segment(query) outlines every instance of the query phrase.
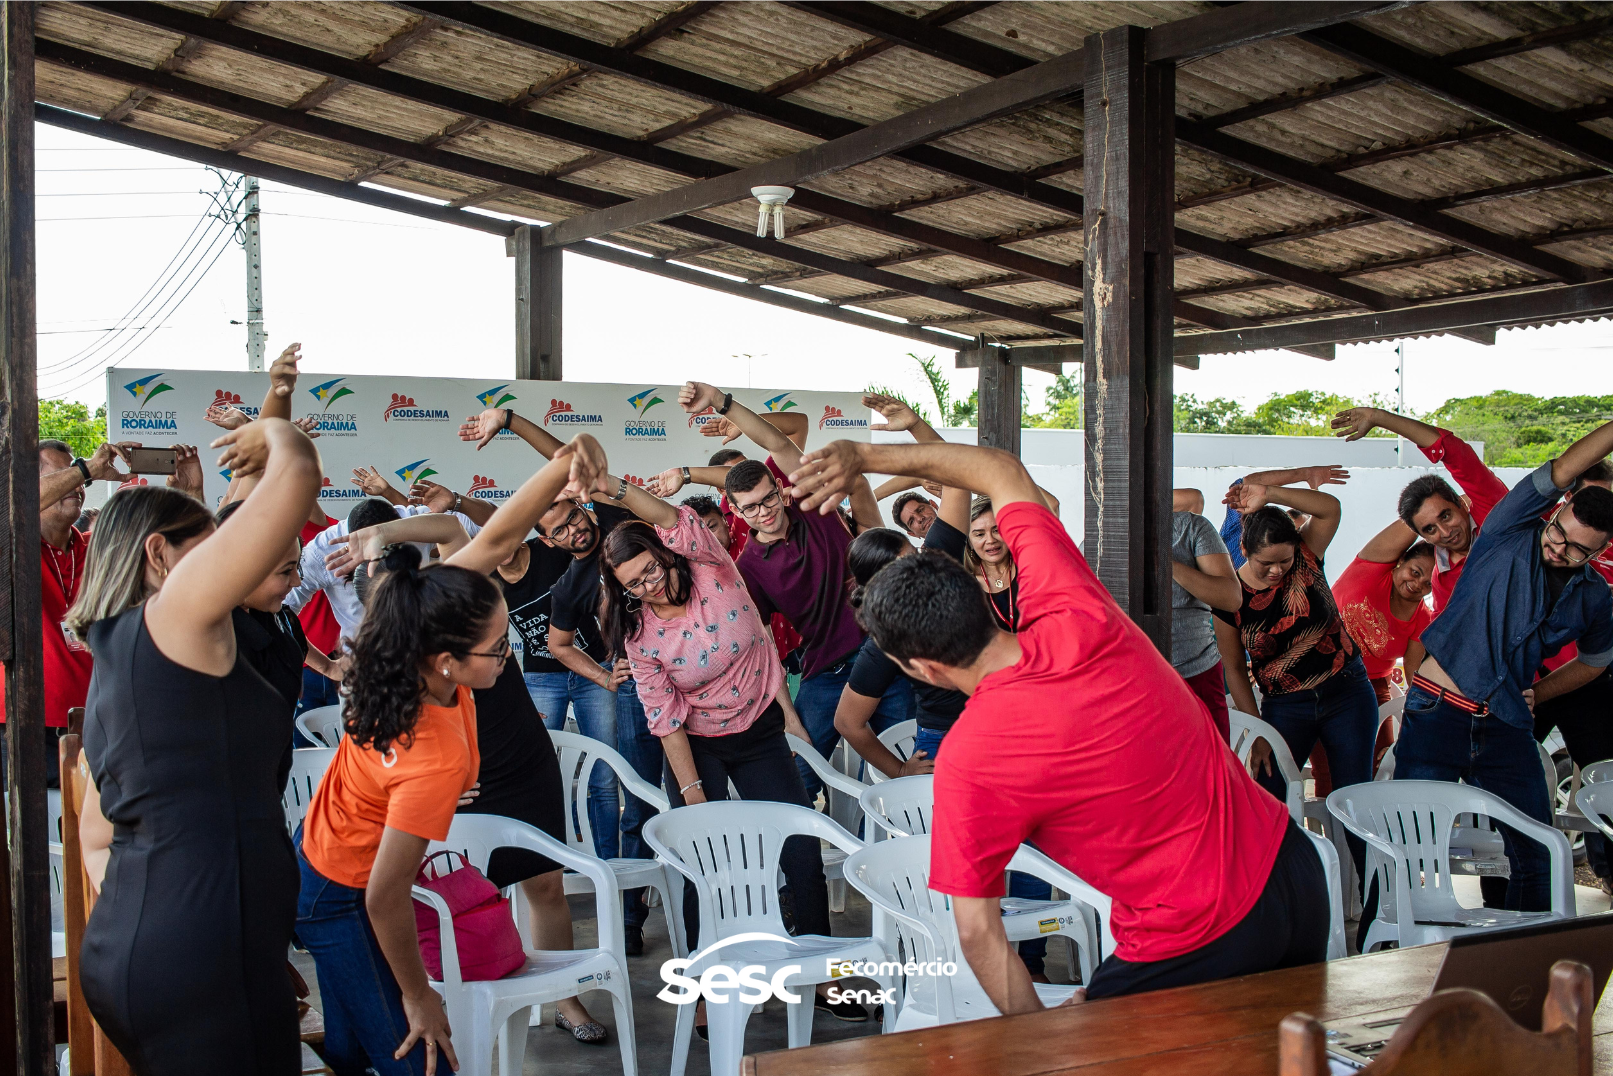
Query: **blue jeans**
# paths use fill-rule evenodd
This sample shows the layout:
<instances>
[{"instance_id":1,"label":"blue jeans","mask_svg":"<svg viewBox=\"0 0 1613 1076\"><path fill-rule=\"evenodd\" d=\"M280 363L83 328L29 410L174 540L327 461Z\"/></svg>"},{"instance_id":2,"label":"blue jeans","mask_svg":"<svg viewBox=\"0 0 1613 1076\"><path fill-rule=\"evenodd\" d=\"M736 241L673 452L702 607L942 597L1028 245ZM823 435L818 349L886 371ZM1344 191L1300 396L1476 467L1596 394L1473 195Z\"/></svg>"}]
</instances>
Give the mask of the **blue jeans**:
<instances>
[{"instance_id":1,"label":"blue jeans","mask_svg":"<svg viewBox=\"0 0 1613 1076\"><path fill-rule=\"evenodd\" d=\"M612 746L617 746L617 698L613 693L577 673L568 671L549 673L524 672L524 677L532 700L551 732L564 729L568 701L580 733ZM589 776L588 813L596 854L601 860L619 856L620 806L617 781L609 766L598 762Z\"/></svg>"},{"instance_id":2,"label":"blue jeans","mask_svg":"<svg viewBox=\"0 0 1613 1076\"><path fill-rule=\"evenodd\" d=\"M1263 696L1262 717L1282 735L1296 764L1303 767L1319 739L1323 746L1335 789L1373 780L1373 752L1378 724L1378 701L1358 655L1319 687ZM1270 773L1256 778L1259 784L1286 804L1286 782L1273 762ZM1365 844L1351 834L1346 839L1359 878L1364 877Z\"/></svg>"},{"instance_id":3,"label":"blue jeans","mask_svg":"<svg viewBox=\"0 0 1613 1076\"><path fill-rule=\"evenodd\" d=\"M1549 826L1553 824L1553 808L1532 730L1515 728L1492 714L1474 715L1415 685L1407 695L1400 737L1395 750L1395 779L1462 781L1500 797L1529 817ZM1518 911L1545 911L1550 909L1550 855L1546 847L1533 839L1523 838L1509 826L1499 825L1512 874L1506 889L1506 909Z\"/></svg>"},{"instance_id":4,"label":"blue jeans","mask_svg":"<svg viewBox=\"0 0 1613 1076\"><path fill-rule=\"evenodd\" d=\"M418 1041L401 1062L392 1056L409 1032L398 983L378 944L365 909L365 891L345 886L325 878L301 855L302 833L300 825L295 837L301 874L296 930L297 938L313 957L316 967L325 1027L324 1055L337 1076L363 1076L370 1068L380 1076L424 1076L426 1047Z\"/></svg>"},{"instance_id":5,"label":"blue jeans","mask_svg":"<svg viewBox=\"0 0 1613 1076\"><path fill-rule=\"evenodd\" d=\"M814 747L826 760L842 739L834 725L834 715L858 653L854 651L843 659L811 677L802 680L794 698L794 705ZM912 693L910 684L904 676L896 680L882 697L870 724L876 734L912 716ZM814 800L823 787L817 776L804 761L796 759L809 800Z\"/></svg>"},{"instance_id":6,"label":"blue jeans","mask_svg":"<svg viewBox=\"0 0 1613 1076\"><path fill-rule=\"evenodd\" d=\"M924 751L928 759L932 762L938 758L944 734L935 730L919 727L916 732L913 748L915 754L919 751Z\"/></svg>"},{"instance_id":7,"label":"blue jeans","mask_svg":"<svg viewBox=\"0 0 1613 1076\"><path fill-rule=\"evenodd\" d=\"M616 694L617 734L616 748L637 774L653 786L659 786L662 775L663 754L660 742L649 730L635 680L629 679L620 684ZM632 794L623 794L624 804L620 821L620 844L622 857L652 859L655 855L641 837L644 823L658 811ZM648 914L648 908L643 901L644 889L635 889L624 892L624 919L627 925L641 927Z\"/></svg>"}]
</instances>

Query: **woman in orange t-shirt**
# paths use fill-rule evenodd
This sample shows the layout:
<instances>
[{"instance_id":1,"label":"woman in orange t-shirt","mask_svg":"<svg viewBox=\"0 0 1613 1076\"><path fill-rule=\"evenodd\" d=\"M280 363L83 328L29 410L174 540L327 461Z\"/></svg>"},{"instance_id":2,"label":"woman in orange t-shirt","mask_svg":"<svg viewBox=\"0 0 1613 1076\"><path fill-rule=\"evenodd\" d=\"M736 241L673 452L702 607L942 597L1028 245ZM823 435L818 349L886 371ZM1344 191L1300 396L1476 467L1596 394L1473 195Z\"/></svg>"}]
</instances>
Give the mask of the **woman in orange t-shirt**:
<instances>
[{"instance_id":1,"label":"woman in orange t-shirt","mask_svg":"<svg viewBox=\"0 0 1613 1076\"><path fill-rule=\"evenodd\" d=\"M476 784L480 762L473 691L493 688L509 654L507 609L488 573L517 545L570 479L584 494L603 480L604 455L589 435L579 435L507 501L470 544L450 555L442 565L421 569L419 548L411 544L354 551L369 567L365 618L352 645L353 665L344 681L346 734L318 788L297 838L301 878L297 936L315 959L324 1011L326 1060L340 1076L373 1070L380 1076L434 1076L439 1052L457 1069L443 1002L430 985L419 949L411 890L431 840L446 840L456 808Z\"/></svg>"}]
</instances>

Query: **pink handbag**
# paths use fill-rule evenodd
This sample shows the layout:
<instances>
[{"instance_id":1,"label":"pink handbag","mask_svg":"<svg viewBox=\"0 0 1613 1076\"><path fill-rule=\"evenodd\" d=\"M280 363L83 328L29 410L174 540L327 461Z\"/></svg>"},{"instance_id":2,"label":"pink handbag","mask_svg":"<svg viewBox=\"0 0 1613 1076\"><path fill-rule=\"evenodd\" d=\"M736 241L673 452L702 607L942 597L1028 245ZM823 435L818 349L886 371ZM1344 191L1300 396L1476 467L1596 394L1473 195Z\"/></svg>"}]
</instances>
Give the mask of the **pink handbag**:
<instances>
[{"instance_id":1,"label":"pink handbag","mask_svg":"<svg viewBox=\"0 0 1613 1076\"><path fill-rule=\"evenodd\" d=\"M441 896L451 911L462 980L467 981L497 980L524 966L526 955L512 913L510 903L479 870L469 864L461 853L446 849L425 859L415 883ZM429 976L435 981L443 981L440 928L437 910L417 899L414 903L421 955ZM461 860L461 866L436 874L435 859L456 856Z\"/></svg>"}]
</instances>

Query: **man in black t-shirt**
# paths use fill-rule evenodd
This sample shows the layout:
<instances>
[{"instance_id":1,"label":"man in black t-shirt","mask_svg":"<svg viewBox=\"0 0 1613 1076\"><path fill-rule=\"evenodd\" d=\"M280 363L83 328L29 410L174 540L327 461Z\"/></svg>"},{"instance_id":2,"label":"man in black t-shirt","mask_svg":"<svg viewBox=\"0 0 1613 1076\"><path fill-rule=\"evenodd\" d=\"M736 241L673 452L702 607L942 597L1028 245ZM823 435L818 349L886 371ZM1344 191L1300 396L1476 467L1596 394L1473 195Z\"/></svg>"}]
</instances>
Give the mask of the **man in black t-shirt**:
<instances>
[{"instance_id":1,"label":"man in black t-shirt","mask_svg":"<svg viewBox=\"0 0 1613 1076\"><path fill-rule=\"evenodd\" d=\"M539 519L538 536L528 541L510 566L502 567L511 624L521 633L525 646L523 669L529 692L550 730L563 729L568 703L581 733L614 747L643 779L655 786L662 784L661 742L651 734L625 658L607 654L597 619L602 586L598 555L605 535L617 525L639 517L622 503L655 498L618 477L609 477L617 496L586 503L562 497ZM589 820L598 857L654 858L641 836L642 825L656 810L630 794L622 806L614 773L601 762L589 776ZM549 459L563 444L544 429L505 408L491 408L461 426L460 438L483 446L507 428ZM640 890L624 893L627 955L642 954L642 925L647 913ZM530 564L520 576L514 569L524 555Z\"/></svg>"}]
</instances>

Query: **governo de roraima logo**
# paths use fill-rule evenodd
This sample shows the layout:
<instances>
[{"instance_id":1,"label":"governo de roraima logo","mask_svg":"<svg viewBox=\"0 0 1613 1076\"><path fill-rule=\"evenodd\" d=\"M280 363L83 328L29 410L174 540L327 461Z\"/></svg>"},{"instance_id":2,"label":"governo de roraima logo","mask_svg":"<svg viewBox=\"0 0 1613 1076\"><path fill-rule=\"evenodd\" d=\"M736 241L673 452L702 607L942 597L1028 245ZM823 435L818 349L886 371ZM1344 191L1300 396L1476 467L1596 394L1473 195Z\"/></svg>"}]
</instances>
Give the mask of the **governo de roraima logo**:
<instances>
[{"instance_id":1,"label":"governo de roraima logo","mask_svg":"<svg viewBox=\"0 0 1613 1076\"><path fill-rule=\"evenodd\" d=\"M322 410L328 411L333 403L342 398L355 394L354 390L344 385L345 378L335 378L307 389L310 394L323 405Z\"/></svg>"},{"instance_id":2,"label":"governo de roraima logo","mask_svg":"<svg viewBox=\"0 0 1613 1076\"><path fill-rule=\"evenodd\" d=\"M476 394L476 398L484 408L503 407L512 402L517 401L518 397L514 394L507 391L509 384L500 384Z\"/></svg>"},{"instance_id":3,"label":"governo de roraima logo","mask_svg":"<svg viewBox=\"0 0 1613 1076\"><path fill-rule=\"evenodd\" d=\"M786 392L764 401L764 406L768 412L779 413L799 406L797 402L790 398L790 393Z\"/></svg>"},{"instance_id":4,"label":"governo de roraima logo","mask_svg":"<svg viewBox=\"0 0 1613 1076\"><path fill-rule=\"evenodd\" d=\"M173 391L173 387L161 379L166 375L162 373L157 373L127 383L123 386L142 409L156 396L166 392Z\"/></svg>"},{"instance_id":5,"label":"governo de roraima logo","mask_svg":"<svg viewBox=\"0 0 1613 1076\"><path fill-rule=\"evenodd\" d=\"M658 386L653 386L627 398L627 402L634 408L637 414L641 417L654 406L665 402L663 398L657 396Z\"/></svg>"},{"instance_id":6,"label":"governo de roraima logo","mask_svg":"<svg viewBox=\"0 0 1613 1076\"><path fill-rule=\"evenodd\" d=\"M429 457L405 465L394 472L406 485L411 485L428 477L438 473L429 466Z\"/></svg>"}]
</instances>

